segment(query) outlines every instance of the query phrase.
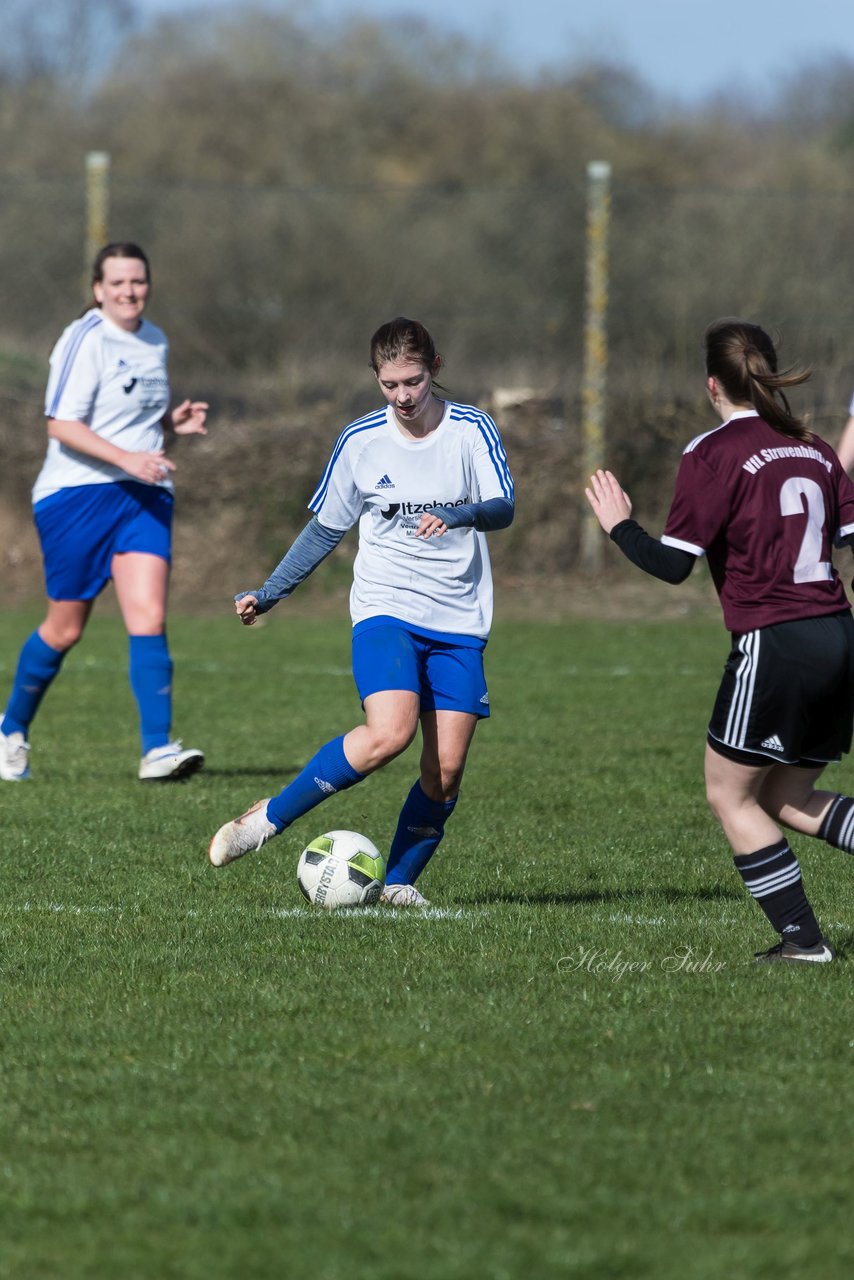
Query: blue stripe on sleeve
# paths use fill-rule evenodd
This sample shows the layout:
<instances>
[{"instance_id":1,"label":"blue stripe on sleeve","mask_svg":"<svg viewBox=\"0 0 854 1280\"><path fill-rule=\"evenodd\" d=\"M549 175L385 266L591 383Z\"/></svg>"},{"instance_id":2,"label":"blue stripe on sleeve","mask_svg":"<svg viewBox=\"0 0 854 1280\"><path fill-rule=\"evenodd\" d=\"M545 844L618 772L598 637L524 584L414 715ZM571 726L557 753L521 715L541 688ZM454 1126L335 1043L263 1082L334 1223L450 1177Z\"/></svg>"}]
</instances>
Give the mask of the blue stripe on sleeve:
<instances>
[{"instance_id":1,"label":"blue stripe on sleeve","mask_svg":"<svg viewBox=\"0 0 854 1280\"><path fill-rule=\"evenodd\" d=\"M352 436L366 430L372 429L383 424L386 419L386 410L382 409L374 412L350 424L343 430L335 444L332 454L317 489L307 505L310 510L317 512L322 505L326 495L334 466L346 444Z\"/></svg>"},{"instance_id":2,"label":"blue stripe on sleeve","mask_svg":"<svg viewBox=\"0 0 854 1280\"><path fill-rule=\"evenodd\" d=\"M103 320L100 312L92 310L82 321L78 329L72 336L63 353L63 358L52 400L45 408L46 417L54 417L82 344L87 335L102 324Z\"/></svg>"},{"instance_id":3,"label":"blue stripe on sleeve","mask_svg":"<svg viewBox=\"0 0 854 1280\"><path fill-rule=\"evenodd\" d=\"M514 501L514 485L507 461L506 454L496 425L489 415L471 406L454 405L451 411L451 420L461 420L474 424L486 442L489 454L499 480L503 494L510 501Z\"/></svg>"}]
</instances>

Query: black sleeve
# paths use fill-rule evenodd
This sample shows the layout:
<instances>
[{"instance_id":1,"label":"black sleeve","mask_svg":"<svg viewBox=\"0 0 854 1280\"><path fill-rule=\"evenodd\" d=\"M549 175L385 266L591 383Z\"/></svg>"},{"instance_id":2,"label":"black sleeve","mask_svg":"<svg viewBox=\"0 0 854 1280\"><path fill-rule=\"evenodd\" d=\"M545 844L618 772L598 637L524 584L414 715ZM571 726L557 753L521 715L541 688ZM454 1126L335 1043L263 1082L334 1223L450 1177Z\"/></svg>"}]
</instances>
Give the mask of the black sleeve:
<instances>
[{"instance_id":1,"label":"black sleeve","mask_svg":"<svg viewBox=\"0 0 854 1280\"><path fill-rule=\"evenodd\" d=\"M635 520L627 519L615 525L610 534L611 539L629 560L649 574L674 585L685 581L690 574L697 557L688 551L664 545L650 535Z\"/></svg>"}]
</instances>

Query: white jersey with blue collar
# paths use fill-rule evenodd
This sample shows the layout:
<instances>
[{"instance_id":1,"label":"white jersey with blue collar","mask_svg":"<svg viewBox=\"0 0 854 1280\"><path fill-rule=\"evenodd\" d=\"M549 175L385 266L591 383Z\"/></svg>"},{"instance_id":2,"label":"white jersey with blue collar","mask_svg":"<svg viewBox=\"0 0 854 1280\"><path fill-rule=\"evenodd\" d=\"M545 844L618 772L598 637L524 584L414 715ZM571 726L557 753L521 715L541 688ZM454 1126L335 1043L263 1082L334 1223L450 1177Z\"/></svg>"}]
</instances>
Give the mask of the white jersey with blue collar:
<instances>
[{"instance_id":1,"label":"white jersey with blue collar","mask_svg":"<svg viewBox=\"0 0 854 1280\"><path fill-rule=\"evenodd\" d=\"M168 343L164 332L143 318L137 331L128 332L107 319L98 309L93 309L67 327L51 353L45 408L46 417L68 421L82 421L101 437L131 452L152 452L163 448L162 420L171 402L167 367ZM119 468L66 447L57 440L51 438L43 467L32 490L34 503L65 488L127 480L129 476ZM171 480L165 479L161 487L172 489Z\"/></svg>"},{"instance_id":2,"label":"white jersey with blue collar","mask_svg":"<svg viewBox=\"0 0 854 1280\"><path fill-rule=\"evenodd\" d=\"M497 427L489 415L474 407L448 402L438 427L421 441L412 439L399 430L390 405L358 420L343 430L309 508L327 528L342 530L359 522L359 545L350 600L353 625L377 616L392 616L409 625L435 631L486 638L491 627L493 604L492 573L485 535L470 528L451 529L439 538L422 539L415 536L422 514L436 507L467 504L502 497L513 500L513 482Z\"/></svg>"}]
</instances>

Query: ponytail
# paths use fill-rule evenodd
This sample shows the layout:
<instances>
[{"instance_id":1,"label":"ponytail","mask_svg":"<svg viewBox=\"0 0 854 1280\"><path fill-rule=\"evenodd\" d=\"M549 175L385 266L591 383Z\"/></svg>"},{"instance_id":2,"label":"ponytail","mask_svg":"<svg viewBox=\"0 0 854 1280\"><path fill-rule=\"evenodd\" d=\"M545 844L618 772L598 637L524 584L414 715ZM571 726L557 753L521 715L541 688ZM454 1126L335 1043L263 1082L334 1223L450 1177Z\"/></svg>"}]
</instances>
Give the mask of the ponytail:
<instances>
[{"instance_id":1,"label":"ponytail","mask_svg":"<svg viewBox=\"0 0 854 1280\"><path fill-rule=\"evenodd\" d=\"M792 413L785 392L786 388L804 383L812 376L812 369L792 368L779 372L777 366L777 354L771 338L760 326L736 319L721 319L711 324L705 332L706 370L708 375L718 379L732 404L752 404L760 417L781 434L805 442L812 440L812 434L801 419Z\"/></svg>"}]
</instances>

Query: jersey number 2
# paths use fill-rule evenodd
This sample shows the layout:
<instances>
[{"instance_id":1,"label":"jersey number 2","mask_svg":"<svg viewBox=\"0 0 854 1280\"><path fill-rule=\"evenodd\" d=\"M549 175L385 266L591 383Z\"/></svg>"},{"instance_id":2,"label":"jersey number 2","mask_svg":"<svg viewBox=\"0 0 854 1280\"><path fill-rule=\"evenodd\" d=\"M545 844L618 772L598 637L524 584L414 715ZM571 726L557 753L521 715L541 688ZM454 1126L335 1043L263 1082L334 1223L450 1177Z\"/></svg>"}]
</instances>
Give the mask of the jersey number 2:
<instances>
[{"instance_id":1,"label":"jersey number 2","mask_svg":"<svg viewBox=\"0 0 854 1280\"><path fill-rule=\"evenodd\" d=\"M794 582L799 583L828 580L833 576L831 562L820 560L823 544L823 532L826 521L824 497L820 486L813 480L803 477L792 477L783 484L780 493L780 508L783 516L803 515L805 499L807 520L794 570Z\"/></svg>"}]
</instances>

